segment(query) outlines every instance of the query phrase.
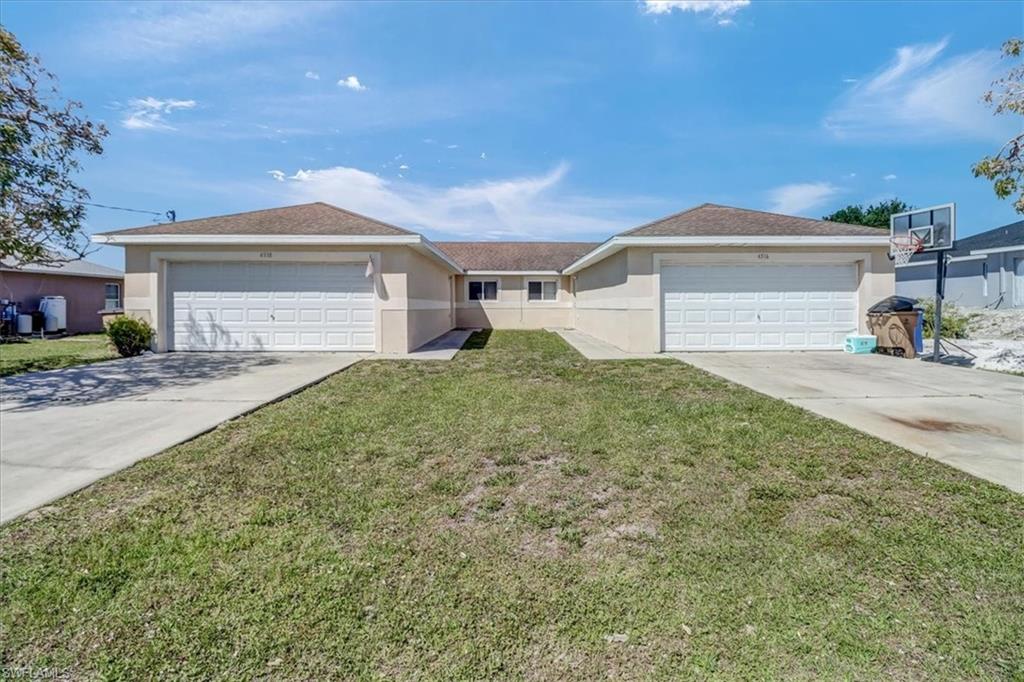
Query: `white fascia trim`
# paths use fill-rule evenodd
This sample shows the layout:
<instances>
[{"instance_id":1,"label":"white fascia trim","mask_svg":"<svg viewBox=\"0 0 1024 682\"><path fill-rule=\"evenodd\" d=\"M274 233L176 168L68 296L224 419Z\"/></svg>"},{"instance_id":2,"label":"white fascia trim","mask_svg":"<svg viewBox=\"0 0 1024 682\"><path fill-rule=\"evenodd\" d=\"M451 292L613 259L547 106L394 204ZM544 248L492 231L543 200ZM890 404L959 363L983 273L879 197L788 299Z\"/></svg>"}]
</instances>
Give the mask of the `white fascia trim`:
<instances>
[{"instance_id":1,"label":"white fascia trim","mask_svg":"<svg viewBox=\"0 0 1024 682\"><path fill-rule=\"evenodd\" d=\"M746 246L803 247L833 246L837 247L854 246L885 246L889 244L889 236L774 236L700 237L614 237L579 259L563 270L563 274L574 274L580 270L609 256L624 248L633 246L642 247L718 247L727 246L742 247Z\"/></svg>"},{"instance_id":2,"label":"white fascia trim","mask_svg":"<svg viewBox=\"0 0 1024 682\"><path fill-rule=\"evenodd\" d=\"M1019 244L1010 246L985 249L972 250L970 253L973 255L979 255L979 256L991 254L995 254L1016 251L1020 251L1024 250L1024 244Z\"/></svg>"},{"instance_id":3,"label":"white fascia trim","mask_svg":"<svg viewBox=\"0 0 1024 682\"><path fill-rule=\"evenodd\" d=\"M18 274L39 275L69 277L76 277L92 279L105 279L112 283L116 281L120 281L124 279L124 273L108 274L90 274L62 271L33 270L27 269L5 267L0 267L0 272Z\"/></svg>"},{"instance_id":4,"label":"white fascia trim","mask_svg":"<svg viewBox=\"0 0 1024 682\"><path fill-rule=\"evenodd\" d=\"M988 257L984 255L970 255L968 256L952 257L947 260L947 263L961 262L966 261L983 260ZM933 260L912 262L904 265L897 265L894 267L899 268L914 267L927 266L936 267L936 262Z\"/></svg>"},{"instance_id":5,"label":"white fascia trim","mask_svg":"<svg viewBox=\"0 0 1024 682\"><path fill-rule=\"evenodd\" d=\"M464 270L442 250L430 241L422 236L416 235L419 245L412 247L440 260L447 265L450 270L456 274L464 274Z\"/></svg>"},{"instance_id":6,"label":"white fascia trim","mask_svg":"<svg viewBox=\"0 0 1024 682\"><path fill-rule=\"evenodd\" d=\"M91 237L92 242L102 244L119 245L231 245L252 246L275 245L344 246L370 246L407 245L422 253L442 261L448 268L457 273L463 273L462 269L446 254L433 244L419 235L226 235L204 234L134 234L130 235L96 234Z\"/></svg>"},{"instance_id":7,"label":"white fascia trim","mask_svg":"<svg viewBox=\"0 0 1024 682\"><path fill-rule=\"evenodd\" d=\"M398 244L411 245L421 243L421 238L417 235L393 235L381 236L359 235L255 235L179 234L134 234L128 235L106 234L96 234L90 239L95 243L118 245L251 245L383 245Z\"/></svg>"},{"instance_id":8,"label":"white fascia trim","mask_svg":"<svg viewBox=\"0 0 1024 682\"><path fill-rule=\"evenodd\" d=\"M561 276L557 270L543 271L521 271L481 270L466 270L465 273L468 276L533 276L556 277Z\"/></svg>"}]
</instances>

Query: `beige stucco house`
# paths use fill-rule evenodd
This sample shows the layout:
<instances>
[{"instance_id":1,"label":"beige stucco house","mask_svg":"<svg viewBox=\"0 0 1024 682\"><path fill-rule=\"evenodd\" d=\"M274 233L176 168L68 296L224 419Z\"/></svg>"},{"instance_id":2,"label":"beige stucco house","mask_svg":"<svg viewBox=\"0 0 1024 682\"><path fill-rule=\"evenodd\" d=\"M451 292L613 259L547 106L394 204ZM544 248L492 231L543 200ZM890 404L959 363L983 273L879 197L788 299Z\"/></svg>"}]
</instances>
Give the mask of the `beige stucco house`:
<instances>
[{"instance_id":1,"label":"beige stucco house","mask_svg":"<svg viewBox=\"0 0 1024 682\"><path fill-rule=\"evenodd\" d=\"M95 241L126 247L125 311L150 321L157 331L157 350L343 350L400 353L410 351L455 327L525 329L574 328L628 351L704 350L836 349L849 332L865 331L865 308L894 292L894 268L888 258L888 233L871 228L706 204L616 235L603 243L561 242L433 242L414 232L322 203L317 203L96 234Z\"/></svg>"}]
</instances>

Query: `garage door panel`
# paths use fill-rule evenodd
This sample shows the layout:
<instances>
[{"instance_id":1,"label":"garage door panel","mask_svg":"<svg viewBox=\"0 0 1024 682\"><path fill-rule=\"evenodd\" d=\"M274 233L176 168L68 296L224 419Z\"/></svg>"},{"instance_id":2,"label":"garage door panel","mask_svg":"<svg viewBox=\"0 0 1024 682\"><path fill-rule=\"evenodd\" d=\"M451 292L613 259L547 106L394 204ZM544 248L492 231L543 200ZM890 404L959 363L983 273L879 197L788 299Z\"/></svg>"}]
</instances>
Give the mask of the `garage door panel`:
<instances>
[{"instance_id":1,"label":"garage door panel","mask_svg":"<svg viewBox=\"0 0 1024 682\"><path fill-rule=\"evenodd\" d=\"M836 323L840 323L846 325L851 325L856 326L856 315L854 310L842 309L837 309L833 311L833 318Z\"/></svg>"},{"instance_id":2,"label":"garage door panel","mask_svg":"<svg viewBox=\"0 0 1024 682\"><path fill-rule=\"evenodd\" d=\"M374 339L373 332L354 332L351 334L352 344L355 347L363 347L372 346Z\"/></svg>"},{"instance_id":3,"label":"garage door panel","mask_svg":"<svg viewBox=\"0 0 1024 682\"><path fill-rule=\"evenodd\" d=\"M724 310L709 310L708 321L709 324L733 324L733 311L726 309Z\"/></svg>"},{"instance_id":4,"label":"garage door panel","mask_svg":"<svg viewBox=\"0 0 1024 682\"><path fill-rule=\"evenodd\" d=\"M298 318L298 312L295 308L285 307L275 307L272 313L275 325L288 324L295 323Z\"/></svg>"},{"instance_id":5,"label":"garage door panel","mask_svg":"<svg viewBox=\"0 0 1024 682\"><path fill-rule=\"evenodd\" d=\"M375 346L375 300L371 281L365 277L365 265L314 263L212 263L173 263L170 268L169 285L173 313L172 340L174 350L373 350Z\"/></svg>"},{"instance_id":6,"label":"garage door panel","mask_svg":"<svg viewBox=\"0 0 1024 682\"><path fill-rule=\"evenodd\" d=\"M323 322L323 310L316 308L302 308L299 312L299 323L315 323L319 324Z\"/></svg>"},{"instance_id":7,"label":"garage door panel","mask_svg":"<svg viewBox=\"0 0 1024 682\"><path fill-rule=\"evenodd\" d=\"M799 309L788 309L784 311L783 318L786 324L803 324L807 322L807 311Z\"/></svg>"},{"instance_id":8,"label":"garage door panel","mask_svg":"<svg viewBox=\"0 0 1024 682\"><path fill-rule=\"evenodd\" d=\"M325 311L326 317L326 323L347 324L351 322L351 315L349 310L345 308L330 308Z\"/></svg>"},{"instance_id":9,"label":"garage door panel","mask_svg":"<svg viewBox=\"0 0 1024 682\"><path fill-rule=\"evenodd\" d=\"M364 326L373 324L374 312L375 311L366 309L352 309L353 323Z\"/></svg>"},{"instance_id":10,"label":"garage door panel","mask_svg":"<svg viewBox=\"0 0 1024 682\"><path fill-rule=\"evenodd\" d=\"M220 311L221 322L226 323L224 324L242 322L245 316L245 311L240 308L225 308Z\"/></svg>"},{"instance_id":11,"label":"garage door panel","mask_svg":"<svg viewBox=\"0 0 1024 682\"><path fill-rule=\"evenodd\" d=\"M856 266L851 263L830 265L716 265L664 266L661 272L662 293L663 347L667 350L759 350L840 348L847 333L856 331Z\"/></svg>"}]
</instances>

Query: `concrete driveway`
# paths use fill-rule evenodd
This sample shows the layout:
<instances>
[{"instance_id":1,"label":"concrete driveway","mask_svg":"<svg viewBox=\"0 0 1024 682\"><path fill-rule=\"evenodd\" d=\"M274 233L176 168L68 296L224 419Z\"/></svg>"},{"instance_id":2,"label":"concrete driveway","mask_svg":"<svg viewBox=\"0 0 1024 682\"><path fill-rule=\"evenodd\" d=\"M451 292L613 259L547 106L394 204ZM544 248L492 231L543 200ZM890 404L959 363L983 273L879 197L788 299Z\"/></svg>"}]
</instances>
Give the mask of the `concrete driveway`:
<instances>
[{"instance_id":1,"label":"concrete driveway","mask_svg":"<svg viewBox=\"0 0 1024 682\"><path fill-rule=\"evenodd\" d=\"M879 355L851 355L839 352L742 352L734 353L672 353L673 357L765 394L782 399L910 450L1019 492L1024 492L1024 378L992 372L940 365Z\"/></svg>"},{"instance_id":2,"label":"concrete driveway","mask_svg":"<svg viewBox=\"0 0 1024 682\"><path fill-rule=\"evenodd\" d=\"M228 420L301 389L351 365L365 356L355 353L182 353L144 356L60 370L27 374L0 380L0 522L4 522L65 495L169 447L199 435Z\"/></svg>"}]
</instances>

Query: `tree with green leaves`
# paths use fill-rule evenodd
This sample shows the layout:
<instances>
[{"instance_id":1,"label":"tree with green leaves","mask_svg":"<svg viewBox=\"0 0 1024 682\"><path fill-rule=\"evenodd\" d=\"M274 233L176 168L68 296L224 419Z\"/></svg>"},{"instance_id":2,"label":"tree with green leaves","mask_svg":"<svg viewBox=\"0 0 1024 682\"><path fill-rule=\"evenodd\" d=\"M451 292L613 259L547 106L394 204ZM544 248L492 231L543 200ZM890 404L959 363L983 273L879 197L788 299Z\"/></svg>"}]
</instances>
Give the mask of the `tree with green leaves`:
<instances>
[{"instance_id":1,"label":"tree with green leaves","mask_svg":"<svg viewBox=\"0 0 1024 682\"><path fill-rule=\"evenodd\" d=\"M43 68L38 58L27 53L12 33L0 26L0 257L9 258L20 264L62 262L82 257L88 244L83 228L88 192L73 180L80 167L79 155L101 155L103 138L108 134L104 125L93 123L79 114L82 104L60 99L54 75Z\"/></svg>"},{"instance_id":2,"label":"tree with green leaves","mask_svg":"<svg viewBox=\"0 0 1024 682\"><path fill-rule=\"evenodd\" d=\"M889 220L891 215L913 210L912 206L894 197L893 199L864 207L863 205L850 205L831 214L823 216L823 220L868 226L889 229Z\"/></svg>"},{"instance_id":3,"label":"tree with green leaves","mask_svg":"<svg viewBox=\"0 0 1024 682\"><path fill-rule=\"evenodd\" d=\"M975 177L983 177L993 182L993 187L998 198L1005 199L1015 194L1014 208L1019 213L1024 214L1024 133L1019 133L1006 143L996 155L985 157L971 167ZM1004 77L993 82L992 89L983 96L983 101L994 107L994 114L1009 114L1024 115L1024 66L1016 65ZM1017 38L1011 38L1002 45L1003 58L1018 60L1021 58L1024 40Z\"/></svg>"}]
</instances>

